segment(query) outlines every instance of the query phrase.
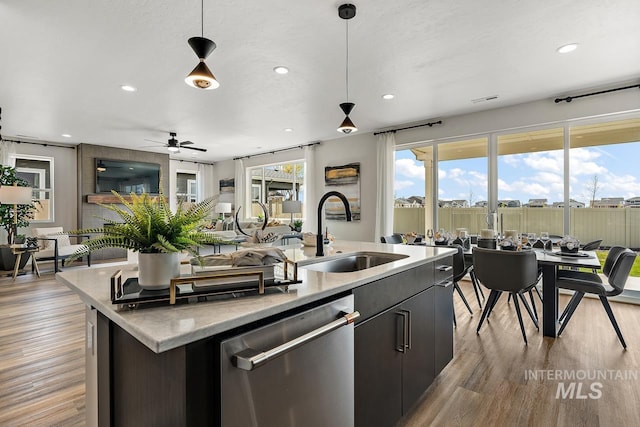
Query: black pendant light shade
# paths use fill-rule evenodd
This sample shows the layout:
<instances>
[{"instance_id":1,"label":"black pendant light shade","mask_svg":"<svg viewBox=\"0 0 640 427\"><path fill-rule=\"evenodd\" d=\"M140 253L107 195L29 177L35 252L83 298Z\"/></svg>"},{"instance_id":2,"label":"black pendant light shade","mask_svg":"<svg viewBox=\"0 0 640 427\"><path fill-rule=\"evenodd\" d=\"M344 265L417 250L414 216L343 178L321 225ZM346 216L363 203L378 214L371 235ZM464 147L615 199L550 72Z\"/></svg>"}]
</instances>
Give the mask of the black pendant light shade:
<instances>
[{"instance_id":1,"label":"black pendant light shade","mask_svg":"<svg viewBox=\"0 0 640 427\"><path fill-rule=\"evenodd\" d=\"M349 81L348 68L349 62L348 27L348 20L352 19L356 14L356 7L352 4L341 4L338 9L338 16L346 21L346 53L345 72L346 88L347 102L342 103L339 105L346 116L337 130L342 133L349 134L358 130L350 118L349 115L355 106L353 102L348 102L349 96Z\"/></svg>"},{"instance_id":2,"label":"black pendant light shade","mask_svg":"<svg viewBox=\"0 0 640 427\"><path fill-rule=\"evenodd\" d=\"M188 43L191 47L198 58L203 60L207 58L213 51L217 47L215 43L211 40L203 37L199 37L191 37L188 41Z\"/></svg>"},{"instance_id":3,"label":"black pendant light shade","mask_svg":"<svg viewBox=\"0 0 640 427\"><path fill-rule=\"evenodd\" d=\"M349 117L350 113L356 105L353 103L348 102L346 103L341 103L340 106L346 117L345 118L337 130L342 133L347 134L354 132L358 130L354 124Z\"/></svg>"},{"instance_id":4,"label":"black pendant light shade","mask_svg":"<svg viewBox=\"0 0 640 427\"><path fill-rule=\"evenodd\" d=\"M211 53L216 48L216 44L212 41L203 37L192 37L187 41L200 60L199 64L195 67L191 73L185 78L185 82L190 86L201 89L209 90L219 87L219 83L204 61Z\"/></svg>"},{"instance_id":5,"label":"black pendant light shade","mask_svg":"<svg viewBox=\"0 0 640 427\"><path fill-rule=\"evenodd\" d=\"M200 36L192 37L187 41L200 61L198 65L193 70L185 79L185 82L190 86L196 88L208 90L218 88L220 85L211 71L207 66L204 61L212 52L216 47L216 43L209 39ZM203 0L202 1L201 13L202 29L203 34L204 19L203 16Z\"/></svg>"},{"instance_id":6,"label":"black pendant light shade","mask_svg":"<svg viewBox=\"0 0 640 427\"><path fill-rule=\"evenodd\" d=\"M348 116L347 115L337 130L345 134L349 134L358 130L357 128Z\"/></svg>"},{"instance_id":7,"label":"black pendant light shade","mask_svg":"<svg viewBox=\"0 0 640 427\"><path fill-rule=\"evenodd\" d=\"M345 102L347 103L342 103L341 102L340 107L344 113L344 114L348 116L355 106L355 104L350 102Z\"/></svg>"},{"instance_id":8,"label":"black pendant light shade","mask_svg":"<svg viewBox=\"0 0 640 427\"><path fill-rule=\"evenodd\" d=\"M200 59L199 63L193 70L185 79L185 82L189 85L193 87L207 90L212 89L219 87L219 82L215 78L215 77L205 63L204 59Z\"/></svg>"}]
</instances>

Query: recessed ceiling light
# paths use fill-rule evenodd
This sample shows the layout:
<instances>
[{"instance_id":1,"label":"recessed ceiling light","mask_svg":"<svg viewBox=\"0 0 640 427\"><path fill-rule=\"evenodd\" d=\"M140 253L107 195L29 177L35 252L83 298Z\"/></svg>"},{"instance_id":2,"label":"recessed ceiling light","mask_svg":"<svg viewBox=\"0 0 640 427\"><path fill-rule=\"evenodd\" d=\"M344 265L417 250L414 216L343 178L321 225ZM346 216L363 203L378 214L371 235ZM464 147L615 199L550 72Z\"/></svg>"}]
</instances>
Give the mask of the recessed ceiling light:
<instances>
[{"instance_id":1,"label":"recessed ceiling light","mask_svg":"<svg viewBox=\"0 0 640 427\"><path fill-rule=\"evenodd\" d=\"M124 91L131 92L135 92L137 89L135 87L128 85L122 85L121 88Z\"/></svg>"},{"instance_id":2,"label":"recessed ceiling light","mask_svg":"<svg viewBox=\"0 0 640 427\"><path fill-rule=\"evenodd\" d=\"M273 71L277 73L278 74L286 74L290 71L289 70L287 67L281 66L277 66L273 68Z\"/></svg>"},{"instance_id":3,"label":"recessed ceiling light","mask_svg":"<svg viewBox=\"0 0 640 427\"><path fill-rule=\"evenodd\" d=\"M284 131L287 132L293 132L293 129L291 128L285 128Z\"/></svg>"},{"instance_id":4,"label":"recessed ceiling light","mask_svg":"<svg viewBox=\"0 0 640 427\"><path fill-rule=\"evenodd\" d=\"M63 134L60 136L67 138L71 138L71 135L69 134Z\"/></svg>"},{"instance_id":5,"label":"recessed ceiling light","mask_svg":"<svg viewBox=\"0 0 640 427\"><path fill-rule=\"evenodd\" d=\"M386 94L382 95L382 98L386 100L389 100L394 99L394 95L392 94Z\"/></svg>"},{"instance_id":6,"label":"recessed ceiling light","mask_svg":"<svg viewBox=\"0 0 640 427\"><path fill-rule=\"evenodd\" d=\"M568 53L573 51L577 49L578 45L577 43L570 43L572 44L567 44L559 47L557 50L558 53Z\"/></svg>"}]
</instances>

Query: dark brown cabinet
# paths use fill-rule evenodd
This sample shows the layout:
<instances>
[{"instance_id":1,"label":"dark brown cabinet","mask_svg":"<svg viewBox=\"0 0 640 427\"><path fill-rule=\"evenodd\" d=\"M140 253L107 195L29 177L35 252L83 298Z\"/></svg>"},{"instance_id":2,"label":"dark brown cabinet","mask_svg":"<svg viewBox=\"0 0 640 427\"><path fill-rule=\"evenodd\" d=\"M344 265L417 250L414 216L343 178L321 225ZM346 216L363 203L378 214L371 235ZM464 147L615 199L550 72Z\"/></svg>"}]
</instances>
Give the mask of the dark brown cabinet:
<instances>
[{"instance_id":1,"label":"dark brown cabinet","mask_svg":"<svg viewBox=\"0 0 640 427\"><path fill-rule=\"evenodd\" d=\"M388 308L374 315L366 310L365 320L355 326L355 426L393 426L417 401L453 356L453 319L452 286L449 275L441 273L439 277L435 272L441 265L428 264L424 266L371 283L355 290L356 309L382 305L386 302ZM410 288L418 291L408 298L400 292L388 293L391 286L397 288ZM389 306L389 301L398 302ZM436 276L440 281L435 284Z\"/></svg>"}]
</instances>

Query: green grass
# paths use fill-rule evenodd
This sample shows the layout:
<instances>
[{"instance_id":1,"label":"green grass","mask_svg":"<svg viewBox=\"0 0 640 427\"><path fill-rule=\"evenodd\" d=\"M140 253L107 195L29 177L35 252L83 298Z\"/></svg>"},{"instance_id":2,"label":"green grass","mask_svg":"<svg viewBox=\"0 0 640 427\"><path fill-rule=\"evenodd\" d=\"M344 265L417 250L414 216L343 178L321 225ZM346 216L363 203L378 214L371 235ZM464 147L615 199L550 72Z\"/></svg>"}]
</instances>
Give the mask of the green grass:
<instances>
[{"instance_id":1,"label":"green grass","mask_svg":"<svg viewBox=\"0 0 640 427\"><path fill-rule=\"evenodd\" d=\"M635 277L640 277L640 256L637 256L630 272L630 276ZM604 265L604 262L608 253L608 251L596 251L596 253L600 262L601 266Z\"/></svg>"}]
</instances>

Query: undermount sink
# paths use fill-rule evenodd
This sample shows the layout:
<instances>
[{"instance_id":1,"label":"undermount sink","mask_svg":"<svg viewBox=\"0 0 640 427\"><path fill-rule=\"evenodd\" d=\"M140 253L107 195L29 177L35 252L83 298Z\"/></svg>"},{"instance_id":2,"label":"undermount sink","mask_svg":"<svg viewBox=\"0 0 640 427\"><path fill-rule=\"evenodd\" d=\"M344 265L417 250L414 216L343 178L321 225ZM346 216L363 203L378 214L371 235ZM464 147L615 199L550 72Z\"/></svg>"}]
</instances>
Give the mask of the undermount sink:
<instances>
[{"instance_id":1,"label":"undermount sink","mask_svg":"<svg viewBox=\"0 0 640 427\"><path fill-rule=\"evenodd\" d=\"M333 257L329 259L312 260L309 264L303 264L298 267L321 272L334 272L334 273L359 271L391 262L403 259L408 257L408 255L391 253L377 252L357 252L338 257Z\"/></svg>"}]
</instances>

